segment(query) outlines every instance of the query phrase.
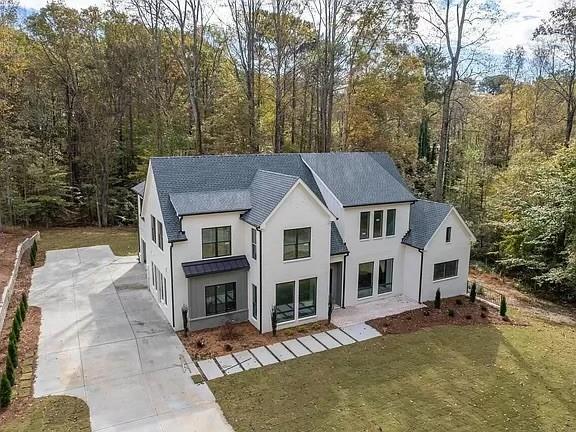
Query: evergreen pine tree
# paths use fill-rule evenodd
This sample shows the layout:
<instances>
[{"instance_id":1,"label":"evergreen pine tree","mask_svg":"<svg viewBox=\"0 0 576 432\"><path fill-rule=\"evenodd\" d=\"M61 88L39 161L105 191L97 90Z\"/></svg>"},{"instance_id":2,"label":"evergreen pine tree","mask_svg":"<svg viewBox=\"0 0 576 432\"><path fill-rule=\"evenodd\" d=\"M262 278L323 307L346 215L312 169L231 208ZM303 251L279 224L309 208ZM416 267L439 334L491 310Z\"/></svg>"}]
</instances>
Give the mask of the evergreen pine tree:
<instances>
[{"instance_id":1,"label":"evergreen pine tree","mask_svg":"<svg viewBox=\"0 0 576 432\"><path fill-rule=\"evenodd\" d=\"M430 155L431 157L430 146L430 137L429 132L428 119L424 118L421 122L420 126L418 142L418 159L424 159L428 162L431 162Z\"/></svg>"},{"instance_id":2,"label":"evergreen pine tree","mask_svg":"<svg viewBox=\"0 0 576 432\"><path fill-rule=\"evenodd\" d=\"M8 379L11 385L13 386L15 382L15 368L11 360L10 356L7 356L6 361L6 368L5 372Z\"/></svg>"},{"instance_id":3,"label":"evergreen pine tree","mask_svg":"<svg viewBox=\"0 0 576 432\"><path fill-rule=\"evenodd\" d=\"M17 346L15 342L13 342L8 344L8 355L10 358L14 367L18 367L18 355Z\"/></svg>"},{"instance_id":4,"label":"evergreen pine tree","mask_svg":"<svg viewBox=\"0 0 576 432\"><path fill-rule=\"evenodd\" d=\"M15 318L14 318L11 332L14 336L15 342L19 341L21 327L17 319Z\"/></svg>"},{"instance_id":5,"label":"evergreen pine tree","mask_svg":"<svg viewBox=\"0 0 576 432\"><path fill-rule=\"evenodd\" d=\"M473 282L471 288L469 296L471 302L474 303L476 299L476 295L477 287L476 282Z\"/></svg>"},{"instance_id":6,"label":"evergreen pine tree","mask_svg":"<svg viewBox=\"0 0 576 432\"><path fill-rule=\"evenodd\" d=\"M436 309L440 309L441 305L441 294L440 289L437 289L434 302L434 306Z\"/></svg>"},{"instance_id":7,"label":"evergreen pine tree","mask_svg":"<svg viewBox=\"0 0 576 432\"><path fill-rule=\"evenodd\" d=\"M6 407L10 404L11 400L11 394L12 390L11 385L6 375L7 374L3 374L0 383L0 407Z\"/></svg>"},{"instance_id":8,"label":"evergreen pine tree","mask_svg":"<svg viewBox=\"0 0 576 432\"><path fill-rule=\"evenodd\" d=\"M36 262L37 254L37 243L35 239L30 250L30 260L31 266L35 266Z\"/></svg>"},{"instance_id":9,"label":"evergreen pine tree","mask_svg":"<svg viewBox=\"0 0 576 432\"><path fill-rule=\"evenodd\" d=\"M500 316L505 317L507 313L507 307L506 298L505 296L501 296L500 311Z\"/></svg>"},{"instance_id":10,"label":"evergreen pine tree","mask_svg":"<svg viewBox=\"0 0 576 432\"><path fill-rule=\"evenodd\" d=\"M22 304L23 304L26 311L28 310L28 302L26 293L23 293L21 299Z\"/></svg>"}]
</instances>

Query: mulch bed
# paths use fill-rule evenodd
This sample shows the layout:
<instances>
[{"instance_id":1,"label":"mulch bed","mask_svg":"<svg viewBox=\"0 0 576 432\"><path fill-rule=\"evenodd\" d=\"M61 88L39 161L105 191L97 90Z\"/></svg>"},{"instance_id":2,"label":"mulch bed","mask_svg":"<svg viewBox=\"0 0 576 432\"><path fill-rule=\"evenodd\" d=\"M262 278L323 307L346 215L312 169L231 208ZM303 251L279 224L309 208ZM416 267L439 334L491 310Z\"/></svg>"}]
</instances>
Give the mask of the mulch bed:
<instances>
[{"instance_id":1,"label":"mulch bed","mask_svg":"<svg viewBox=\"0 0 576 432\"><path fill-rule=\"evenodd\" d=\"M446 325L470 325L493 324L520 324L508 318L505 320L499 316L499 311L495 308L484 303L479 300L473 303L465 296L459 296L442 300L440 309L434 309L434 302L426 302L426 308L408 311L397 315L371 320L366 323L375 328L383 334L397 334L408 333L423 329ZM453 316L450 316L450 310L453 310Z\"/></svg>"},{"instance_id":2,"label":"mulch bed","mask_svg":"<svg viewBox=\"0 0 576 432\"><path fill-rule=\"evenodd\" d=\"M12 390L12 403L6 408L0 410L0 424L20 417L32 406L32 387L36 365L36 356L41 320L41 308L30 306L23 324L18 345L18 366L16 374L17 381ZM23 293L28 294L31 282L32 268L28 260L24 259L22 261L2 331L0 333L0 375L4 373L6 357L8 348L8 341L14 317Z\"/></svg>"},{"instance_id":3,"label":"mulch bed","mask_svg":"<svg viewBox=\"0 0 576 432\"><path fill-rule=\"evenodd\" d=\"M319 321L313 323L277 331L276 337L270 333L260 334L256 328L251 324L247 322L235 324L228 324L220 327L189 332L187 337L182 330L177 333L191 357L196 360L211 358L265 345L271 344L336 328L333 324L330 324L326 321Z\"/></svg>"}]
</instances>

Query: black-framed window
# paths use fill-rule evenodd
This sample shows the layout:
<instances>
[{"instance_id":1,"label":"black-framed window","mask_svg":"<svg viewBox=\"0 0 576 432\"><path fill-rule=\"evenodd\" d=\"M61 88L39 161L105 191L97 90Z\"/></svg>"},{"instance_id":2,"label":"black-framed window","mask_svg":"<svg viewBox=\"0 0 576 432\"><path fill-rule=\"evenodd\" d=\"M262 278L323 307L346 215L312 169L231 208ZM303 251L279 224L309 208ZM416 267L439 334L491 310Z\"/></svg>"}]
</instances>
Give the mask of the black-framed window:
<instances>
[{"instance_id":1,"label":"black-framed window","mask_svg":"<svg viewBox=\"0 0 576 432\"><path fill-rule=\"evenodd\" d=\"M258 299L257 292L257 286L254 284L252 284L252 315L254 319L257 319L257 308L258 302L257 304Z\"/></svg>"},{"instance_id":2,"label":"black-framed window","mask_svg":"<svg viewBox=\"0 0 576 432\"><path fill-rule=\"evenodd\" d=\"M379 294L388 293L392 291L393 273L393 259L388 259L379 261L379 268L378 291Z\"/></svg>"},{"instance_id":3,"label":"black-framed window","mask_svg":"<svg viewBox=\"0 0 576 432\"><path fill-rule=\"evenodd\" d=\"M439 280L457 276L458 274L458 259L450 261L439 263L434 264L434 269L433 280Z\"/></svg>"},{"instance_id":4,"label":"black-framed window","mask_svg":"<svg viewBox=\"0 0 576 432\"><path fill-rule=\"evenodd\" d=\"M371 212L361 212L360 215L360 239L368 239L369 237L370 214L370 213Z\"/></svg>"},{"instance_id":5,"label":"black-framed window","mask_svg":"<svg viewBox=\"0 0 576 432\"><path fill-rule=\"evenodd\" d=\"M163 226L161 222L159 221L157 221L157 225L158 243L157 242L158 246L162 251L163 249Z\"/></svg>"},{"instance_id":6,"label":"black-framed window","mask_svg":"<svg viewBox=\"0 0 576 432\"><path fill-rule=\"evenodd\" d=\"M140 215L139 215L142 220L144 220L143 211L143 198L142 196L138 196L139 206Z\"/></svg>"},{"instance_id":7,"label":"black-framed window","mask_svg":"<svg viewBox=\"0 0 576 432\"><path fill-rule=\"evenodd\" d=\"M311 278L307 279L299 280L298 294L299 298L298 309L298 318L304 318L316 315L316 300L317 282L317 278Z\"/></svg>"},{"instance_id":8,"label":"black-framed window","mask_svg":"<svg viewBox=\"0 0 576 432\"><path fill-rule=\"evenodd\" d=\"M451 242L451 238L452 228L447 226L445 236L445 240L448 244L449 243Z\"/></svg>"},{"instance_id":9,"label":"black-framed window","mask_svg":"<svg viewBox=\"0 0 576 432\"><path fill-rule=\"evenodd\" d=\"M223 226L221 227L202 228L202 258L210 258L231 255L231 226Z\"/></svg>"},{"instance_id":10,"label":"black-framed window","mask_svg":"<svg viewBox=\"0 0 576 432\"><path fill-rule=\"evenodd\" d=\"M155 244L156 242L156 219L155 217L151 215L151 234L152 240Z\"/></svg>"},{"instance_id":11,"label":"black-framed window","mask_svg":"<svg viewBox=\"0 0 576 432\"><path fill-rule=\"evenodd\" d=\"M279 323L294 320L295 317L294 312L295 282L291 282L281 283L276 285L276 299L277 321Z\"/></svg>"},{"instance_id":12,"label":"black-framed window","mask_svg":"<svg viewBox=\"0 0 576 432\"><path fill-rule=\"evenodd\" d=\"M373 272L374 262L368 262L359 264L358 281L358 298L370 297L373 293Z\"/></svg>"},{"instance_id":13,"label":"black-framed window","mask_svg":"<svg viewBox=\"0 0 576 432\"><path fill-rule=\"evenodd\" d=\"M310 257L311 251L311 227L305 228L284 230L284 246L283 255L285 261L290 260Z\"/></svg>"},{"instance_id":14,"label":"black-framed window","mask_svg":"<svg viewBox=\"0 0 576 432\"><path fill-rule=\"evenodd\" d=\"M257 233L256 229L251 229L251 233L252 253L252 257L253 259L257 259Z\"/></svg>"},{"instance_id":15,"label":"black-framed window","mask_svg":"<svg viewBox=\"0 0 576 432\"><path fill-rule=\"evenodd\" d=\"M209 286L205 286L205 295L206 315L214 315L234 311L236 310L236 282Z\"/></svg>"},{"instance_id":16,"label":"black-framed window","mask_svg":"<svg viewBox=\"0 0 576 432\"><path fill-rule=\"evenodd\" d=\"M376 238L382 237L383 229L383 211L379 210L374 212L373 231L373 237Z\"/></svg>"},{"instance_id":17,"label":"black-framed window","mask_svg":"<svg viewBox=\"0 0 576 432\"><path fill-rule=\"evenodd\" d=\"M386 236L391 236L395 235L395 229L396 213L396 209L388 209L387 211L386 226Z\"/></svg>"}]
</instances>

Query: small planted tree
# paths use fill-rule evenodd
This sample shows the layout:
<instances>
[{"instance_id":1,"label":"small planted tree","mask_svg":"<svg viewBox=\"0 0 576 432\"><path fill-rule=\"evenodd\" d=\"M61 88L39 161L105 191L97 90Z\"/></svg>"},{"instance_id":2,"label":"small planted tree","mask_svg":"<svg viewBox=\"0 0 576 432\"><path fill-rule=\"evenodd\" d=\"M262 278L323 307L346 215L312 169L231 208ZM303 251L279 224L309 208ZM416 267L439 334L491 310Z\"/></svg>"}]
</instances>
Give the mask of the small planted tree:
<instances>
[{"instance_id":1,"label":"small planted tree","mask_svg":"<svg viewBox=\"0 0 576 432\"><path fill-rule=\"evenodd\" d=\"M11 400L11 394L12 390L11 385L6 375L7 374L3 374L0 383L0 407L4 408L5 407L6 407L10 404Z\"/></svg>"},{"instance_id":2,"label":"small planted tree","mask_svg":"<svg viewBox=\"0 0 576 432\"><path fill-rule=\"evenodd\" d=\"M6 368L5 373L11 385L13 386L15 382L15 368L11 360L10 356L7 356L6 361Z\"/></svg>"},{"instance_id":3,"label":"small planted tree","mask_svg":"<svg viewBox=\"0 0 576 432\"><path fill-rule=\"evenodd\" d=\"M23 302L20 302L18 309L18 310L20 313L20 314L22 321L24 321L26 316L26 310Z\"/></svg>"},{"instance_id":4,"label":"small planted tree","mask_svg":"<svg viewBox=\"0 0 576 432\"><path fill-rule=\"evenodd\" d=\"M30 260L31 266L35 266L37 257L37 243L35 239L30 249Z\"/></svg>"},{"instance_id":5,"label":"small planted tree","mask_svg":"<svg viewBox=\"0 0 576 432\"><path fill-rule=\"evenodd\" d=\"M507 308L506 297L502 295L501 297L500 308L499 312L501 317L506 317L507 313Z\"/></svg>"},{"instance_id":6,"label":"small planted tree","mask_svg":"<svg viewBox=\"0 0 576 432\"><path fill-rule=\"evenodd\" d=\"M23 304L27 312L28 309L28 301L26 293L23 293L21 299L22 304Z\"/></svg>"},{"instance_id":7,"label":"small planted tree","mask_svg":"<svg viewBox=\"0 0 576 432\"><path fill-rule=\"evenodd\" d=\"M271 312L271 319L273 336L276 336L277 328L277 306L273 306Z\"/></svg>"},{"instance_id":8,"label":"small planted tree","mask_svg":"<svg viewBox=\"0 0 576 432\"><path fill-rule=\"evenodd\" d=\"M441 294L440 289L437 289L435 296L434 305L434 306L436 309L440 309L441 305Z\"/></svg>"},{"instance_id":9,"label":"small planted tree","mask_svg":"<svg viewBox=\"0 0 576 432\"><path fill-rule=\"evenodd\" d=\"M331 323L331 319L333 311L333 305L332 298L329 299L328 310L328 323Z\"/></svg>"},{"instance_id":10,"label":"small planted tree","mask_svg":"<svg viewBox=\"0 0 576 432\"><path fill-rule=\"evenodd\" d=\"M474 303L476 299L477 289L477 287L476 282L473 282L471 288L469 296L470 302Z\"/></svg>"},{"instance_id":11,"label":"small planted tree","mask_svg":"<svg viewBox=\"0 0 576 432\"><path fill-rule=\"evenodd\" d=\"M15 342L14 341L8 344L8 356L12 362L13 366L16 367L18 366L18 357L17 346Z\"/></svg>"},{"instance_id":12,"label":"small planted tree","mask_svg":"<svg viewBox=\"0 0 576 432\"><path fill-rule=\"evenodd\" d=\"M15 342L16 342L19 340L21 327L17 320L16 321L16 317L13 321L13 323L11 331L11 336L12 334Z\"/></svg>"}]
</instances>

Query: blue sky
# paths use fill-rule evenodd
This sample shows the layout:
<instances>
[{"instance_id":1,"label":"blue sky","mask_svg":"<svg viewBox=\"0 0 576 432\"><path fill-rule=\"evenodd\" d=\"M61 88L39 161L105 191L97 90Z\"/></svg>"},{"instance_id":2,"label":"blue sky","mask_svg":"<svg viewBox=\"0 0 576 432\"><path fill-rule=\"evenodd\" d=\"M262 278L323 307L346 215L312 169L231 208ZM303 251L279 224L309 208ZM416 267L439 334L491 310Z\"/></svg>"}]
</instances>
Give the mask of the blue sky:
<instances>
[{"instance_id":1,"label":"blue sky","mask_svg":"<svg viewBox=\"0 0 576 432\"><path fill-rule=\"evenodd\" d=\"M492 31L492 39L489 43L488 50L495 54L502 54L506 49L521 45L528 46L533 32L542 19L548 17L551 10L555 8L558 4L558 0L500 0L501 7L505 17ZM92 5L101 6L105 6L107 0L63 0L67 5L78 8L84 8ZM39 9L48 2L45 0L20 0L20 6L27 8ZM225 4L225 0L212 0L221 3ZM223 7L217 10L226 10Z\"/></svg>"}]
</instances>

